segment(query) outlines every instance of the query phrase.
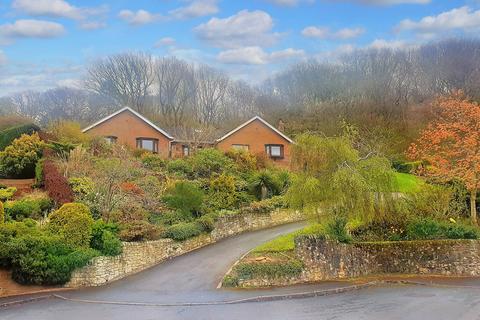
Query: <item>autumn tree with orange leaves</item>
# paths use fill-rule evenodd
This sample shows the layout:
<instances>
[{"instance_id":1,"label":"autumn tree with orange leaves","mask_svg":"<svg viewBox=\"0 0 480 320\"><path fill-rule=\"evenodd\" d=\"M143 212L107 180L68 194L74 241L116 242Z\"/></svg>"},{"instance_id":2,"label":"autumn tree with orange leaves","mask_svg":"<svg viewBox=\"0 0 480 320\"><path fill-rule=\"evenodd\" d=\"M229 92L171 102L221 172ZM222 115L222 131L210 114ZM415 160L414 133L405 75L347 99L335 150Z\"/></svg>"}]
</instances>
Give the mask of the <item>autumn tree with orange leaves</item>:
<instances>
[{"instance_id":1,"label":"autumn tree with orange leaves","mask_svg":"<svg viewBox=\"0 0 480 320\"><path fill-rule=\"evenodd\" d=\"M476 199L478 190L480 186L480 105L469 100L460 90L450 95L437 99L433 105L434 118L423 132L418 140L409 147L408 154L411 159L421 159L427 161L432 165L426 170L426 174L441 181L461 180L465 185L470 193L471 222L477 225Z\"/></svg>"}]
</instances>

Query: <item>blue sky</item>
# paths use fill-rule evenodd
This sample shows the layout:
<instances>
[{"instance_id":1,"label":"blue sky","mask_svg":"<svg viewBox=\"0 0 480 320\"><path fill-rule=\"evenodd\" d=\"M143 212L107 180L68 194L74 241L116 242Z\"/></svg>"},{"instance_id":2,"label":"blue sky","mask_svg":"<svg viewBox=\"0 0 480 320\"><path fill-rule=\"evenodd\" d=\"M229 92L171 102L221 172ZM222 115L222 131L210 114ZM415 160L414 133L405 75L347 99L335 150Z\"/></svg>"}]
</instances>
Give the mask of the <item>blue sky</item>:
<instances>
[{"instance_id":1,"label":"blue sky","mask_svg":"<svg viewBox=\"0 0 480 320\"><path fill-rule=\"evenodd\" d=\"M453 36L475 36L480 30L480 0L246 0L22 0L0 0L0 96L23 90L43 90L60 85L76 86L84 75L86 65L97 58L110 54L132 51L146 51L156 56L173 55L194 62L207 63L221 69L235 77L257 83L292 63L305 59L335 59L336 55L359 48L376 47L407 48L426 41Z\"/></svg>"}]
</instances>

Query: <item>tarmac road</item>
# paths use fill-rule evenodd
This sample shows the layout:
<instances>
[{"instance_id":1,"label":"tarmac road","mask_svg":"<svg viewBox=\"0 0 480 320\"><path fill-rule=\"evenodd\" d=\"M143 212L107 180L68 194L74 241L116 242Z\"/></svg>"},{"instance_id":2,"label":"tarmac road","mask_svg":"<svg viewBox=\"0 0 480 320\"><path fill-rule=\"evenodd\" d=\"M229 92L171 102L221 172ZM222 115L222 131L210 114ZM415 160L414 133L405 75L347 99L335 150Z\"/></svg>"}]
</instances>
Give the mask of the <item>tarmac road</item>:
<instances>
[{"instance_id":1,"label":"tarmac road","mask_svg":"<svg viewBox=\"0 0 480 320\"><path fill-rule=\"evenodd\" d=\"M303 226L302 222L244 234L228 239L168 261L148 270L102 287L84 289L58 293L62 296L86 302L49 299L0 309L0 319L67 320L125 319L129 320L160 319L301 319L418 319L426 320L453 319L480 319L480 281L473 280L472 287L445 287L402 285L382 285L326 296L298 299L289 299L265 302L253 302L234 304L217 304L221 302L259 296L295 293L350 286L348 282L329 282L320 284L296 286L263 290L236 290L216 289L224 274L239 257L252 248L281 234L291 232ZM213 302L215 305L187 306L183 304ZM178 304L175 306L162 306L158 304ZM467 280L463 280L461 285L470 285Z\"/></svg>"}]
</instances>

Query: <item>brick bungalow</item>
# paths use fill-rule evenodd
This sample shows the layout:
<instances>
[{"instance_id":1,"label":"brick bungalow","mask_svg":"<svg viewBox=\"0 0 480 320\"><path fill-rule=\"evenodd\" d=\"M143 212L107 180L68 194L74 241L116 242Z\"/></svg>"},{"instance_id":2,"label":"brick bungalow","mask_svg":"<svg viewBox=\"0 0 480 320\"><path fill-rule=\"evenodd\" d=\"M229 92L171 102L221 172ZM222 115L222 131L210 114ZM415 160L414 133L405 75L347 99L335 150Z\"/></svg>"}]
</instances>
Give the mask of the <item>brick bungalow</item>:
<instances>
[{"instance_id":1,"label":"brick bungalow","mask_svg":"<svg viewBox=\"0 0 480 320\"><path fill-rule=\"evenodd\" d=\"M98 136L102 136L110 143L119 143L134 148L144 149L161 155L166 158L171 157L176 158L190 155L192 151L192 141L175 138L140 114L129 107L125 107L93 124L84 129L83 132ZM264 153L281 166L288 166L290 162L290 147L293 141L279 130L260 117L256 116L214 141L195 141L195 148L215 147L223 151L227 151L231 149L239 149L248 151L254 154Z\"/></svg>"}]
</instances>

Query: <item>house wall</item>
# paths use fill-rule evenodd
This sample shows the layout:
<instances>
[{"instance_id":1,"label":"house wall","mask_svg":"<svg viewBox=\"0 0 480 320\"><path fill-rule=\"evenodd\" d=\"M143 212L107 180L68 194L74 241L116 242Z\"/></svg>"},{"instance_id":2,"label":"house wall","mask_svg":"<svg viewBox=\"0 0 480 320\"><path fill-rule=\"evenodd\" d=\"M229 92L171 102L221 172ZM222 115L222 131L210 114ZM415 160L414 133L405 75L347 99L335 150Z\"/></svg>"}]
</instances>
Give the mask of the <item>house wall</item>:
<instances>
[{"instance_id":1,"label":"house wall","mask_svg":"<svg viewBox=\"0 0 480 320\"><path fill-rule=\"evenodd\" d=\"M260 120L255 120L223 140L217 144L217 148L225 152L231 149L233 144L243 144L249 146L249 150L252 154L265 153L265 144L280 144L284 146L284 158L275 160L276 163L282 166L289 166L290 162L290 151L291 143L282 137L264 124Z\"/></svg>"},{"instance_id":2,"label":"house wall","mask_svg":"<svg viewBox=\"0 0 480 320\"><path fill-rule=\"evenodd\" d=\"M86 133L97 136L113 136L117 137L117 143L126 145L132 148L136 148L136 139L141 137L144 138L151 138L158 139L158 154L166 158L169 156L169 139L136 116L127 110L88 130Z\"/></svg>"}]
</instances>

